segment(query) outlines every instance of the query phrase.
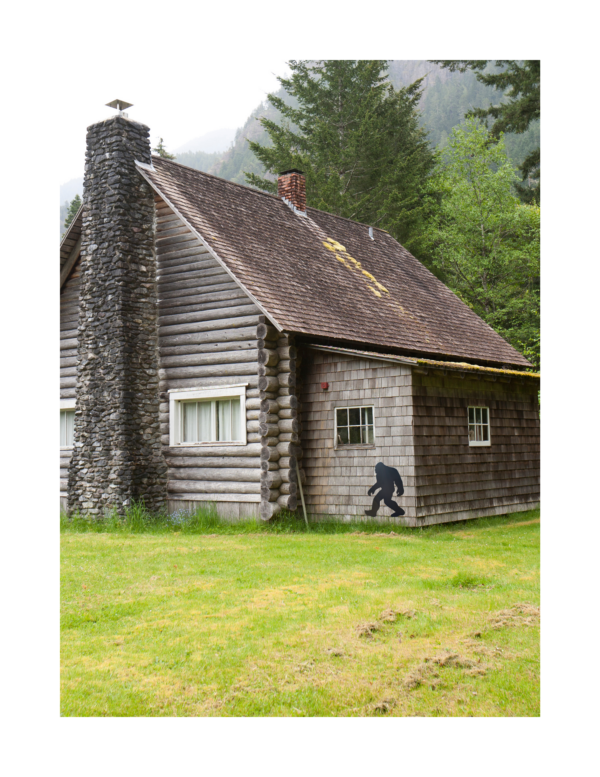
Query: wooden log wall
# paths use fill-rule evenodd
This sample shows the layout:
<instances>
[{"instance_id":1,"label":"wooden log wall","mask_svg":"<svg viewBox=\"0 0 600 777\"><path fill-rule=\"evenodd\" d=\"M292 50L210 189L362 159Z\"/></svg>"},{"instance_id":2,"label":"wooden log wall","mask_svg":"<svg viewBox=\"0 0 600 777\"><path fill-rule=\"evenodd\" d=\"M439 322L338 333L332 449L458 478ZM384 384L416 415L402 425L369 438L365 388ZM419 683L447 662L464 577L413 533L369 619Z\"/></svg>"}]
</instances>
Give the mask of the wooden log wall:
<instances>
[{"instance_id":1,"label":"wooden log wall","mask_svg":"<svg viewBox=\"0 0 600 777\"><path fill-rule=\"evenodd\" d=\"M77 354L77 332L79 313L80 270L80 260L78 260L61 290L60 299L60 399L75 398ZM60 450L60 486L61 498L65 498L67 494L68 480L68 469L71 456L71 450Z\"/></svg>"},{"instance_id":2,"label":"wooden log wall","mask_svg":"<svg viewBox=\"0 0 600 777\"><path fill-rule=\"evenodd\" d=\"M216 502L219 512L230 509L236 503L255 503L257 516L265 484L261 467L262 433L261 403L265 392L259 388L259 357L264 345L264 332L269 328L261 312L162 199L156 197L157 231L156 240L159 298L159 340L160 416L163 450L169 469L168 499L171 506L178 503ZM247 382L246 399L247 446L223 445L169 448L169 389L210 387ZM270 477L272 491L278 486L278 479ZM274 414L269 413L264 420L268 428ZM268 378L272 377L269 365Z\"/></svg>"},{"instance_id":3,"label":"wooden log wall","mask_svg":"<svg viewBox=\"0 0 600 777\"><path fill-rule=\"evenodd\" d=\"M290 336L281 335L164 201L156 196L156 241L159 301L159 360L161 441L169 472L168 496L169 506L217 502L219 511L234 516L236 504L240 506L239 515L247 515L251 504L256 504L256 513L267 521L285 507L295 511L298 502L296 463L301 461L299 406L296 390L296 372L299 358ZM246 399L247 446L217 445L213 446L169 447L169 389L210 387L247 382ZM61 292L61 397L75 397L79 287L79 268L78 264ZM61 453L61 497L66 491L70 451Z\"/></svg>"},{"instance_id":4,"label":"wooden log wall","mask_svg":"<svg viewBox=\"0 0 600 777\"><path fill-rule=\"evenodd\" d=\"M538 406L538 382L528 378L491 377L484 379L463 373L413 370L413 385L415 469L417 494L417 518L427 522L459 519L526 509L537 504L540 498L540 428ZM468 446L467 406L489 406L491 437L491 446Z\"/></svg>"}]
</instances>

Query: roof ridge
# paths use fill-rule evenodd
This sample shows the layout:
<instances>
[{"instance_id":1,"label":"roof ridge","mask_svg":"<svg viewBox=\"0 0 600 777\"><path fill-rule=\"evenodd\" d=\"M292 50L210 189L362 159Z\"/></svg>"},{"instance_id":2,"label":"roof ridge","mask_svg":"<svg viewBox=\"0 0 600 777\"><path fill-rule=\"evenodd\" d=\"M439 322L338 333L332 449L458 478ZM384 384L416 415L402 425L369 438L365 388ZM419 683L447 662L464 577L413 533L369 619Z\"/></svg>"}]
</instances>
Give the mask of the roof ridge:
<instances>
[{"instance_id":1,"label":"roof ridge","mask_svg":"<svg viewBox=\"0 0 600 777\"><path fill-rule=\"evenodd\" d=\"M367 229L371 227L375 230L391 236L389 232L383 229L364 222L359 222L355 220L325 211L311 207L307 207L307 212L309 209L317 213L322 213L328 216L338 219L367 228Z\"/></svg>"},{"instance_id":2,"label":"roof ridge","mask_svg":"<svg viewBox=\"0 0 600 777\"><path fill-rule=\"evenodd\" d=\"M161 163L172 164L192 171L200 175L215 179L224 183L243 188L246 191L272 198L278 201L283 201L279 196L250 186L226 179L214 174L209 173L173 160L169 160L154 154L152 156L152 160L160 160ZM372 226L373 229L388 235L390 234L387 230L362 222L308 206L306 210L318 213L323 213L334 218L339 219L361 226L368 228Z\"/></svg>"},{"instance_id":3,"label":"roof ridge","mask_svg":"<svg viewBox=\"0 0 600 777\"><path fill-rule=\"evenodd\" d=\"M169 165L175 165L193 171L193 172L203 176L207 176L212 179L215 179L224 183L243 188L244 190L256 193L265 196L273 198L279 201L280 199L278 196L255 188L250 186L233 181L228 180L214 174L209 173L173 160L168 160L162 157L152 154L152 160L160 160L161 163L165 163Z\"/></svg>"}]
</instances>

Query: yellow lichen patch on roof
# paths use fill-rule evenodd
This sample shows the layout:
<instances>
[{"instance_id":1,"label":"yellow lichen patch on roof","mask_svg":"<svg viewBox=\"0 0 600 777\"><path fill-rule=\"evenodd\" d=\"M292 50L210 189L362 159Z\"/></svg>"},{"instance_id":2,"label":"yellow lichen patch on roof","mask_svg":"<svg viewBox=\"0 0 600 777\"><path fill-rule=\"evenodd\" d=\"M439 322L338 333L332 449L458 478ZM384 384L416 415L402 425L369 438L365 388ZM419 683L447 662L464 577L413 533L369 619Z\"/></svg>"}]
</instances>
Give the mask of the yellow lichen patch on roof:
<instances>
[{"instance_id":1,"label":"yellow lichen patch on roof","mask_svg":"<svg viewBox=\"0 0 600 777\"><path fill-rule=\"evenodd\" d=\"M324 243L328 248L329 246L333 250L338 250L344 252L346 252L346 248L341 244L332 238L327 238L328 242L332 245L328 246L328 245Z\"/></svg>"},{"instance_id":2,"label":"yellow lichen patch on roof","mask_svg":"<svg viewBox=\"0 0 600 777\"><path fill-rule=\"evenodd\" d=\"M344 246L332 238L327 238L327 241L323 241L323 246L333 253L340 262L350 269L360 271L370 282L373 286L367 283L367 286L376 296L381 297L380 291L390 294L387 288L377 281L377 279L369 272L363 269L361 263L349 254Z\"/></svg>"},{"instance_id":3,"label":"yellow lichen patch on roof","mask_svg":"<svg viewBox=\"0 0 600 777\"><path fill-rule=\"evenodd\" d=\"M363 269L362 271L363 275L364 275L369 278L374 285L378 288L387 293L389 293L387 289L381 284L377 281L373 275L367 271Z\"/></svg>"},{"instance_id":4,"label":"yellow lichen patch on roof","mask_svg":"<svg viewBox=\"0 0 600 777\"><path fill-rule=\"evenodd\" d=\"M539 373L521 371L506 369L487 367L460 362L448 362L426 359L417 359L417 363L420 364L456 369L485 372L500 374L514 375L522 377L536 378L538 379L541 377Z\"/></svg>"}]
</instances>

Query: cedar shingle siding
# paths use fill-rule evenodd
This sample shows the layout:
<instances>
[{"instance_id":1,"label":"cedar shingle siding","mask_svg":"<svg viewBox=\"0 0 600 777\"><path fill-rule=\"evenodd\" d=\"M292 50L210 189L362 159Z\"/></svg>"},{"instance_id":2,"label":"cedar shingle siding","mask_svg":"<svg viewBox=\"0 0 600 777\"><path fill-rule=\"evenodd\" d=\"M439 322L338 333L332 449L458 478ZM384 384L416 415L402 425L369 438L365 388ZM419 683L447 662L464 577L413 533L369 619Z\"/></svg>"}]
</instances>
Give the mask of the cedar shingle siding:
<instances>
[{"instance_id":1,"label":"cedar shingle siding","mask_svg":"<svg viewBox=\"0 0 600 777\"><path fill-rule=\"evenodd\" d=\"M308 509L324 518L330 516L364 518L364 511L372 505L367 491L374 482L374 466L379 461L398 470L404 482L405 494L395 498L407 514L400 521L406 525L415 526L530 509L539 504L539 418L536 380L512 378L490 380L451 373L445 375L423 374L412 367L307 350L302 369L302 434L303 464L307 480L305 493ZM376 445L372 448L333 448L335 408L346 404L375 406ZM486 406L490 408L491 447L471 447L468 443L467 406ZM392 512L382 504L376 519L384 523ZM321 382L329 382L329 391L322 390Z\"/></svg>"},{"instance_id":2,"label":"cedar shingle siding","mask_svg":"<svg viewBox=\"0 0 600 777\"><path fill-rule=\"evenodd\" d=\"M415 463L418 517L437 515L439 520L454 520L528 509L537 505L540 497L539 459L540 455L540 426L538 408L538 382L530 379L519 380L491 381L468 377L463 378L451 373L444 375L424 374L414 371L413 376L413 407ZM468 445L467 406L488 406L490 414L491 446L473 447Z\"/></svg>"},{"instance_id":3,"label":"cedar shingle siding","mask_svg":"<svg viewBox=\"0 0 600 777\"><path fill-rule=\"evenodd\" d=\"M412 436L411 368L370 360L306 350L302 361L301 386L301 444L303 452L303 467L306 474L305 496L309 512L326 516L365 518L364 511L372 506L372 498L366 494L375 481L374 466L380 461L399 470L404 484L405 494L397 500L409 517L415 515L414 456ZM372 405L374 409L375 423L375 447L334 447L334 408L349 405ZM385 522L390 510L382 505L376 519ZM329 389L325 392L321 387L321 382L329 382Z\"/></svg>"}]
</instances>

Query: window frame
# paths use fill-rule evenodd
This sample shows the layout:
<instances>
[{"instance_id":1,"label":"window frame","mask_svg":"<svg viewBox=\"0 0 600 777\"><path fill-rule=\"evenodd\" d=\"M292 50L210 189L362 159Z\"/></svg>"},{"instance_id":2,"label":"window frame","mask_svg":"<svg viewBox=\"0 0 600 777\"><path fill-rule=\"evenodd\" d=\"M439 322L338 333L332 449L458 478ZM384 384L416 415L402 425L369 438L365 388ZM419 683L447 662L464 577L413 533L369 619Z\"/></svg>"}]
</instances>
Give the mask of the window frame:
<instances>
[{"instance_id":1,"label":"window frame","mask_svg":"<svg viewBox=\"0 0 600 777\"><path fill-rule=\"evenodd\" d=\"M343 404L334 406L334 450L358 449L375 448L377 443L375 404L364 404L354 405ZM338 431L337 418L338 410L343 410L370 408L372 410L373 424L373 443L338 443ZM345 428L349 428L348 424Z\"/></svg>"},{"instance_id":2,"label":"window frame","mask_svg":"<svg viewBox=\"0 0 600 777\"><path fill-rule=\"evenodd\" d=\"M172 389L168 390L169 398L169 447L208 447L243 446L247 445L246 394L247 383L213 387L182 389ZM187 401L197 401L227 399L240 398L240 406L241 440L229 441L216 440L189 442L183 442L183 419L182 404Z\"/></svg>"},{"instance_id":3,"label":"window frame","mask_svg":"<svg viewBox=\"0 0 600 777\"><path fill-rule=\"evenodd\" d=\"M60 399L60 411L76 411L76 398L66 398L64 399ZM60 445L60 450L71 450L75 447L73 441L73 444L69 446L64 446Z\"/></svg>"},{"instance_id":4,"label":"window frame","mask_svg":"<svg viewBox=\"0 0 600 777\"><path fill-rule=\"evenodd\" d=\"M467 406L467 438L469 447L491 447L491 418L489 406ZM484 427L483 426L487 425L488 436L488 440L471 440L469 434L469 428L471 425ZM486 410L487 414L487 424L479 423L475 420L475 424L471 424L469 418L469 410Z\"/></svg>"}]
</instances>

